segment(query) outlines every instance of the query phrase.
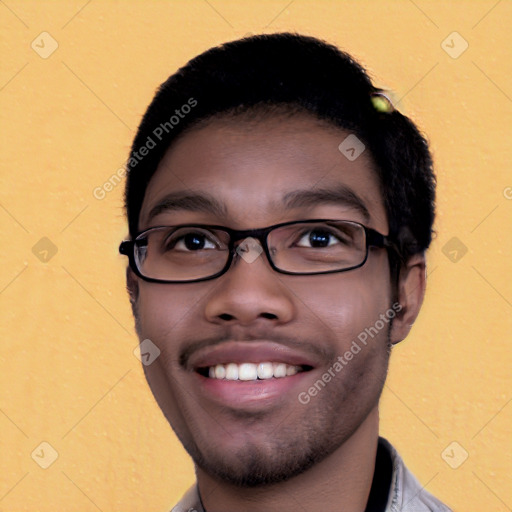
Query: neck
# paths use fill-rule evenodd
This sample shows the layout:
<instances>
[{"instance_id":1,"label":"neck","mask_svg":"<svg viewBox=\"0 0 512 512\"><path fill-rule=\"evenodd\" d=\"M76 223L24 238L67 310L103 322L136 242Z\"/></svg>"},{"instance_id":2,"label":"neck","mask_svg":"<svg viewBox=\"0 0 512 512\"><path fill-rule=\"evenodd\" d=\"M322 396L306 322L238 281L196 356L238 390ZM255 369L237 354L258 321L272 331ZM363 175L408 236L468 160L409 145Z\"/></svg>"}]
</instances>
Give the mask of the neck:
<instances>
[{"instance_id":1,"label":"neck","mask_svg":"<svg viewBox=\"0 0 512 512\"><path fill-rule=\"evenodd\" d=\"M360 512L365 509L370 491L374 472L378 438L378 408L375 407L356 431L336 451L319 463L305 472L285 482L263 488L239 488L212 478L200 469L196 468L198 487L206 512L237 512L241 510L248 512L294 512L299 509L309 512L321 510L325 512Z\"/></svg>"}]
</instances>

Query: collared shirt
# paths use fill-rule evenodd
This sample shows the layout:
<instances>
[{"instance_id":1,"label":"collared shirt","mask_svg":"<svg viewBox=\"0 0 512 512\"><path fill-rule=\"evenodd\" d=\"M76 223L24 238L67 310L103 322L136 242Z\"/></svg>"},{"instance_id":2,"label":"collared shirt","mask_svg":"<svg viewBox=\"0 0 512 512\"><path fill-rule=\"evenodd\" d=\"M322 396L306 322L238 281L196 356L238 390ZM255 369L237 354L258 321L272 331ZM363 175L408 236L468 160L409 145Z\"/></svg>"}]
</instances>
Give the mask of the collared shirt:
<instances>
[{"instance_id":1,"label":"collared shirt","mask_svg":"<svg viewBox=\"0 0 512 512\"><path fill-rule=\"evenodd\" d=\"M424 489L412 473L408 470L399 454L395 449L386 439L379 437L379 451L386 452L390 459L392 464L391 481L388 494L387 503L383 512L451 512L453 511ZM191 487L185 494L177 505L172 508L171 512L205 512L201 502L196 484ZM378 478L378 470L376 464L376 472L372 486L372 492Z\"/></svg>"}]
</instances>

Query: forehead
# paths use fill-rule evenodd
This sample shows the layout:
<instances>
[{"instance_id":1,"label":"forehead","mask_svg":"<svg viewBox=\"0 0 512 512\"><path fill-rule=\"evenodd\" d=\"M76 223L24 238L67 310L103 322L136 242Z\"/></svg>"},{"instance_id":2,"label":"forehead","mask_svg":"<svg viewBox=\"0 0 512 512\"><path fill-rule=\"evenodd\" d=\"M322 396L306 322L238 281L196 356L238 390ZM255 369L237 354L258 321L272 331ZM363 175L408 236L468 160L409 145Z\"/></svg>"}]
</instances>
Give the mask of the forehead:
<instances>
[{"instance_id":1,"label":"forehead","mask_svg":"<svg viewBox=\"0 0 512 512\"><path fill-rule=\"evenodd\" d=\"M387 234L387 218L378 180L369 152L365 150L355 159L349 159L338 147L350 134L312 116L296 114L290 117L275 116L257 120L240 118L215 119L184 134L169 148L147 187L139 221L139 230L158 224L168 223L175 218L182 222L202 222L219 223L241 229L260 227L285 221L316 217L345 218L358 221ZM165 200L183 196L197 196L195 200L182 202ZM290 201L297 192L310 197L301 201ZM212 201L204 208L207 202L201 204L201 194ZM173 204L172 211L164 207ZM363 208L355 206L359 200ZM156 223L155 212L160 221ZM186 208L178 207L186 203Z\"/></svg>"}]
</instances>

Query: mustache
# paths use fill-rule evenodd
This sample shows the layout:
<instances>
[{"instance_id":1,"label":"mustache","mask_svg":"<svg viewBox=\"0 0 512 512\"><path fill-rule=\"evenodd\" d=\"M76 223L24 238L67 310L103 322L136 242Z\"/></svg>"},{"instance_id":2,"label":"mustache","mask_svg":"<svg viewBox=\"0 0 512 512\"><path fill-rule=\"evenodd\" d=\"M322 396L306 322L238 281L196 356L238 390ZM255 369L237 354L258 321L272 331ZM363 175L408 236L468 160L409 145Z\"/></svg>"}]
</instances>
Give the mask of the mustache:
<instances>
[{"instance_id":1,"label":"mustache","mask_svg":"<svg viewBox=\"0 0 512 512\"><path fill-rule=\"evenodd\" d=\"M201 339L195 339L187 343L183 343L183 348L179 351L178 362L182 368L187 368L190 357L196 352L206 347L213 347L224 343L233 341L250 343L253 341L267 341L276 343L298 351L306 355L311 354L315 359L319 359L328 362L336 358L336 351L328 346L297 338L274 333L266 335L261 334L257 335L253 335L247 334L243 336L234 336L229 334L206 337Z\"/></svg>"}]
</instances>

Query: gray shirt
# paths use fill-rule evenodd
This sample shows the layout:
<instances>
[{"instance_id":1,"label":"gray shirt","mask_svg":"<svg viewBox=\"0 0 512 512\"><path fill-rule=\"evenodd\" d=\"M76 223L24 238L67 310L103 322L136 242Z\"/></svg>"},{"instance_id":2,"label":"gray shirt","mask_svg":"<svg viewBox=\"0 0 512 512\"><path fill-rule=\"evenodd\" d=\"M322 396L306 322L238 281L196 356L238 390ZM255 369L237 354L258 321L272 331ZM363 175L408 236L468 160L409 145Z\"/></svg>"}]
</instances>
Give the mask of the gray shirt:
<instances>
[{"instance_id":1,"label":"gray shirt","mask_svg":"<svg viewBox=\"0 0 512 512\"><path fill-rule=\"evenodd\" d=\"M408 470L399 454L391 444L385 439L380 436L379 443L388 450L390 456L393 464L393 468L391 482L391 486L385 511L388 512L451 512L453 511L423 488L413 474ZM185 494L180 501L170 512L205 512L201 504L198 492L197 485L193 485Z\"/></svg>"}]
</instances>

